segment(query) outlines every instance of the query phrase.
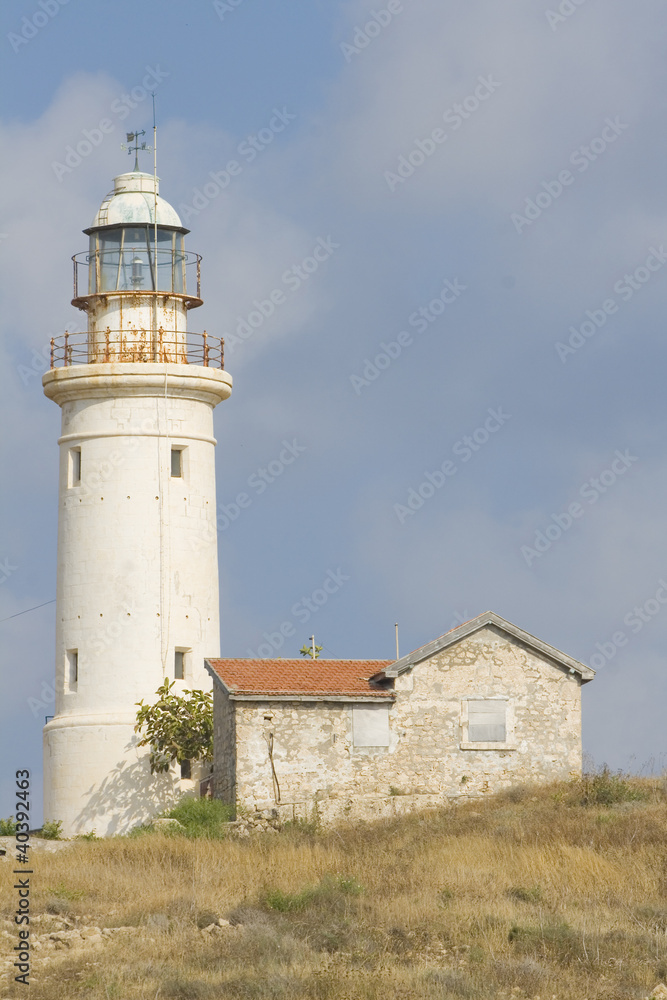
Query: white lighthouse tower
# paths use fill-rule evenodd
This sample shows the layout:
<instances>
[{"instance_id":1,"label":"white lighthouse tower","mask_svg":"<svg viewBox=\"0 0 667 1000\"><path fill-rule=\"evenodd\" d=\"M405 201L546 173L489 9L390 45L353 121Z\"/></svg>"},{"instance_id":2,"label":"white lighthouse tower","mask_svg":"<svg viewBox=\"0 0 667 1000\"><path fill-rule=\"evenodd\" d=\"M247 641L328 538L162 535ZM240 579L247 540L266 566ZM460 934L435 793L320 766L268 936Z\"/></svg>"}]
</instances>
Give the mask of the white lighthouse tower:
<instances>
[{"instance_id":1,"label":"white lighthouse tower","mask_svg":"<svg viewBox=\"0 0 667 1000\"><path fill-rule=\"evenodd\" d=\"M187 330L188 310L201 305L198 255L184 251L184 229L175 210L159 196L157 176L140 171L135 159L135 170L118 176L88 230L89 250L74 259L74 304L87 313L88 333L66 335L52 342L51 370L43 377L44 393L61 407L59 506L56 624L56 714L44 729L44 817L62 821L65 836L95 830L99 836L123 832L155 815L191 786L186 770L151 776L147 750L136 748L136 701L152 702L165 677L176 682L175 690L210 687L203 658L219 653L219 627L213 408L232 393L232 377L225 371L221 341Z\"/></svg>"}]
</instances>

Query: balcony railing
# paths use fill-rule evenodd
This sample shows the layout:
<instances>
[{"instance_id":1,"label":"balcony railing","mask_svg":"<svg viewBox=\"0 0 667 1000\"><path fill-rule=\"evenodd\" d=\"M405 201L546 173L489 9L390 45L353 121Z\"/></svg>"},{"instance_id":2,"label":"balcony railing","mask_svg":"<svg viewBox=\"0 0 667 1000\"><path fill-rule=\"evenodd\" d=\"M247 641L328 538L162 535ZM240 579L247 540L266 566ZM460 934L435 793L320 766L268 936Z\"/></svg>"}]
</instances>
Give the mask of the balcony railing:
<instances>
[{"instance_id":1,"label":"balcony railing","mask_svg":"<svg viewBox=\"0 0 667 1000\"><path fill-rule=\"evenodd\" d=\"M210 337L205 331L200 333L160 329L156 332L110 330L91 332L68 333L51 339L51 368L64 367L76 364L115 363L182 363L224 369L224 338Z\"/></svg>"}]
</instances>

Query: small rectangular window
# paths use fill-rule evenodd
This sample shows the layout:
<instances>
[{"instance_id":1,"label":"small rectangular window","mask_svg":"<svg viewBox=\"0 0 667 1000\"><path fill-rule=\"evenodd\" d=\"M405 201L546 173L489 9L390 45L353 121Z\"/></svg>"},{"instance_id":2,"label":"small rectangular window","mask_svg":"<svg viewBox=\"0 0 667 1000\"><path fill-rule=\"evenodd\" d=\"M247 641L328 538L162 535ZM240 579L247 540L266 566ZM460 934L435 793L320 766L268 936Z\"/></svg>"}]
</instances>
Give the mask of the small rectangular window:
<instances>
[{"instance_id":1,"label":"small rectangular window","mask_svg":"<svg viewBox=\"0 0 667 1000\"><path fill-rule=\"evenodd\" d=\"M66 682L67 690L76 692L78 683L78 650L67 650L67 671Z\"/></svg>"},{"instance_id":2,"label":"small rectangular window","mask_svg":"<svg viewBox=\"0 0 667 1000\"><path fill-rule=\"evenodd\" d=\"M181 775L181 779L191 779L191 760L183 760L180 765Z\"/></svg>"},{"instance_id":3,"label":"small rectangular window","mask_svg":"<svg viewBox=\"0 0 667 1000\"><path fill-rule=\"evenodd\" d=\"M174 675L175 679L180 680L185 679L185 653L181 650L175 650L175 662Z\"/></svg>"},{"instance_id":4,"label":"small rectangular window","mask_svg":"<svg viewBox=\"0 0 667 1000\"><path fill-rule=\"evenodd\" d=\"M469 700L468 705L468 741L473 742L506 742L506 702L502 700Z\"/></svg>"},{"instance_id":5,"label":"small rectangular window","mask_svg":"<svg viewBox=\"0 0 667 1000\"><path fill-rule=\"evenodd\" d=\"M171 477L182 477L183 473L182 466L182 449L172 448L171 451Z\"/></svg>"},{"instance_id":6,"label":"small rectangular window","mask_svg":"<svg viewBox=\"0 0 667 1000\"><path fill-rule=\"evenodd\" d=\"M81 481L81 448L72 448L69 452L69 468L68 472L69 486L73 486L80 485Z\"/></svg>"}]
</instances>

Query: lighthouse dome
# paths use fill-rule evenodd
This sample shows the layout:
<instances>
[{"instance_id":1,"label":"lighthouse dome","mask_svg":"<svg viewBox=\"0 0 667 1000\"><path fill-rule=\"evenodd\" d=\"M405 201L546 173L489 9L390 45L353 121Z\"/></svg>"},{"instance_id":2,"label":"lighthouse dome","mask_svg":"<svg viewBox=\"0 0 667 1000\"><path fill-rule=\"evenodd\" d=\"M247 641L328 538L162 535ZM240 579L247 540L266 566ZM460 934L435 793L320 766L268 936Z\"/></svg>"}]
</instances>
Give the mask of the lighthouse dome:
<instances>
[{"instance_id":1,"label":"lighthouse dome","mask_svg":"<svg viewBox=\"0 0 667 1000\"><path fill-rule=\"evenodd\" d=\"M114 177L114 188L104 199L89 229L113 225L154 224L182 229L182 223L176 211L169 203L159 196L159 179L148 173L134 171ZM154 216L157 207L157 220Z\"/></svg>"}]
</instances>

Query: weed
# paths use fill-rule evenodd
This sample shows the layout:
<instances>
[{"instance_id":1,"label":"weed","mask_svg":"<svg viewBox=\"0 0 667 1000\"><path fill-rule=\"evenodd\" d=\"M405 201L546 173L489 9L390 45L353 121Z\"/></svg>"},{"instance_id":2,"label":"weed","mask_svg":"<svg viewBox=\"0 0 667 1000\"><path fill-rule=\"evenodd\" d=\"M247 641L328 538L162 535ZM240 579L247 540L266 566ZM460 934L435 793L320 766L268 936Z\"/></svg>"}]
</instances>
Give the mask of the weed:
<instances>
[{"instance_id":1,"label":"weed","mask_svg":"<svg viewBox=\"0 0 667 1000\"><path fill-rule=\"evenodd\" d=\"M620 772L612 773L606 764L597 772L589 772L571 782L569 787L564 796L567 805L596 806L609 806L626 802L638 802L645 801L648 797L646 790Z\"/></svg>"},{"instance_id":2,"label":"weed","mask_svg":"<svg viewBox=\"0 0 667 1000\"><path fill-rule=\"evenodd\" d=\"M48 888L46 891L56 898L68 901L75 901L83 898L86 894L84 890L76 890L66 887L64 883L60 882L56 887Z\"/></svg>"},{"instance_id":3,"label":"weed","mask_svg":"<svg viewBox=\"0 0 667 1000\"><path fill-rule=\"evenodd\" d=\"M199 838L220 839L227 836L227 829L225 825L233 818L234 808L215 799L197 798L188 797L181 800L174 808L163 814L165 818L175 819L180 823L182 828L168 829L161 831L170 836L179 836L195 839Z\"/></svg>"},{"instance_id":4,"label":"weed","mask_svg":"<svg viewBox=\"0 0 667 1000\"><path fill-rule=\"evenodd\" d=\"M540 903L543 898L541 886L537 885L531 888L513 887L507 891L507 895L511 898L524 902L531 903Z\"/></svg>"},{"instance_id":5,"label":"weed","mask_svg":"<svg viewBox=\"0 0 667 1000\"><path fill-rule=\"evenodd\" d=\"M62 821L45 820L39 834L43 839L52 840L60 840L62 836Z\"/></svg>"},{"instance_id":6,"label":"weed","mask_svg":"<svg viewBox=\"0 0 667 1000\"><path fill-rule=\"evenodd\" d=\"M314 904L332 904L340 895L355 896L363 892L363 888L356 878L338 875L332 876L325 876L317 885L305 887L296 893L287 893L278 888L265 888L260 898L260 902L265 908L285 913L303 910Z\"/></svg>"},{"instance_id":7,"label":"weed","mask_svg":"<svg viewBox=\"0 0 667 1000\"><path fill-rule=\"evenodd\" d=\"M5 819L0 819L0 836L13 836L16 831L16 822L12 816Z\"/></svg>"},{"instance_id":8,"label":"weed","mask_svg":"<svg viewBox=\"0 0 667 1000\"><path fill-rule=\"evenodd\" d=\"M169 1000L206 1000L214 995L213 987L209 984L199 981L180 979L169 980L165 983L162 991L162 995Z\"/></svg>"}]
</instances>

